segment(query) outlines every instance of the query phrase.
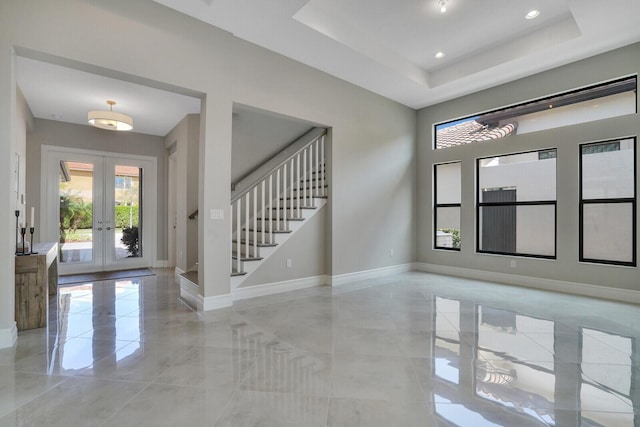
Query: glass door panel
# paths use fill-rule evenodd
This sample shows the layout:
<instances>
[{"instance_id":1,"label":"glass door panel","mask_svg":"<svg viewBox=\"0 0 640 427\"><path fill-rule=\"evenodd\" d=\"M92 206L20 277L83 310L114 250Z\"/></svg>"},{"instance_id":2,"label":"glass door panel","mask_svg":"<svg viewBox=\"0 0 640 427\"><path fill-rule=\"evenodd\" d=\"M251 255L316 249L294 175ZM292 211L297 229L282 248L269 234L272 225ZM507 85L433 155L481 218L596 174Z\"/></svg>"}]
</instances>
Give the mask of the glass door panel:
<instances>
[{"instance_id":1,"label":"glass door panel","mask_svg":"<svg viewBox=\"0 0 640 427\"><path fill-rule=\"evenodd\" d=\"M59 228L60 232L59 241L61 249L60 262L89 262L94 259L93 248L93 185L94 165L89 163L66 161L61 161L61 167L62 171L59 187L59 195L60 199L59 210L60 219Z\"/></svg>"},{"instance_id":2,"label":"glass door panel","mask_svg":"<svg viewBox=\"0 0 640 427\"><path fill-rule=\"evenodd\" d=\"M114 188L113 216L115 220L115 227L114 252L116 260L121 260L127 258L138 258L142 256L142 246L141 201L141 190L142 168L131 166L115 165Z\"/></svg>"},{"instance_id":3,"label":"glass door panel","mask_svg":"<svg viewBox=\"0 0 640 427\"><path fill-rule=\"evenodd\" d=\"M105 241L105 270L127 269L145 267L153 263L152 254L147 243L150 237L144 230L150 221L146 221L154 209L144 209L146 202L154 207L154 198L145 196L154 185L144 180L154 174L144 174L152 167L149 161L139 159L116 157L105 158L105 221L107 225L104 237ZM148 229L154 229L153 225Z\"/></svg>"},{"instance_id":4,"label":"glass door panel","mask_svg":"<svg viewBox=\"0 0 640 427\"><path fill-rule=\"evenodd\" d=\"M59 259L61 274L66 274L78 271L99 270L102 266L102 252L103 239L99 231L102 226L102 195L101 191L102 159L94 156L60 156L55 159L56 167L50 177L51 183L55 185L55 197L52 201L57 207L50 235L59 242Z\"/></svg>"}]
</instances>

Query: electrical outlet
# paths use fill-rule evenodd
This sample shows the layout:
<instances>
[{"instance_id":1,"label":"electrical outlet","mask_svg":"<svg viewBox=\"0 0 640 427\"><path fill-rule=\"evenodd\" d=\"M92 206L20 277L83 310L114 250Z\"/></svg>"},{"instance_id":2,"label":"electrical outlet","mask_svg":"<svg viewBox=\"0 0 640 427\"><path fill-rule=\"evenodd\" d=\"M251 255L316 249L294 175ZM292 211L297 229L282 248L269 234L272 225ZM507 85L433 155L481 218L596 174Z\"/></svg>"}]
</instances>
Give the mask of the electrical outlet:
<instances>
[{"instance_id":1,"label":"electrical outlet","mask_svg":"<svg viewBox=\"0 0 640 427\"><path fill-rule=\"evenodd\" d=\"M389 256L392 257L394 256L394 250L392 247L389 251Z\"/></svg>"},{"instance_id":2,"label":"electrical outlet","mask_svg":"<svg viewBox=\"0 0 640 427\"><path fill-rule=\"evenodd\" d=\"M286 263L286 267L288 268L292 268L292 260L291 258L287 258Z\"/></svg>"},{"instance_id":3,"label":"electrical outlet","mask_svg":"<svg viewBox=\"0 0 640 427\"><path fill-rule=\"evenodd\" d=\"M517 261L515 260L511 260L510 263L510 267L512 268L516 268L517 266Z\"/></svg>"}]
</instances>

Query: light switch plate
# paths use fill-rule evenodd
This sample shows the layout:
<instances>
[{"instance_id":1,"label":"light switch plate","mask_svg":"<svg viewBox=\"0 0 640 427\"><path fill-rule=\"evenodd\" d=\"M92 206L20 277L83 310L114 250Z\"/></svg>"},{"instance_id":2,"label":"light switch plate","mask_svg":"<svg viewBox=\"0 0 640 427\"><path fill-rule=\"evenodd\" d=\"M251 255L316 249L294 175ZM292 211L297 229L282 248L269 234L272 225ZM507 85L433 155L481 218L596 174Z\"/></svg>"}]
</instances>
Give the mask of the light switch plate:
<instances>
[{"instance_id":1,"label":"light switch plate","mask_svg":"<svg viewBox=\"0 0 640 427\"><path fill-rule=\"evenodd\" d=\"M213 220L223 220L224 218L224 210L220 209L211 209L210 212L210 219Z\"/></svg>"}]
</instances>

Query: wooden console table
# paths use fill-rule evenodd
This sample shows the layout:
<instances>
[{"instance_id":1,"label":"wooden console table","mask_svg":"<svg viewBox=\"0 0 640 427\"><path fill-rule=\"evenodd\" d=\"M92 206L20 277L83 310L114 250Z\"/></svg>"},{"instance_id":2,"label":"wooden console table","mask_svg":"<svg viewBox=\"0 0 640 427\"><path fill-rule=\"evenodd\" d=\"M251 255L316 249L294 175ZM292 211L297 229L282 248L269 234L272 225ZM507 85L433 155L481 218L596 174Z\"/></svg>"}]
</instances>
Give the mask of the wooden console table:
<instances>
[{"instance_id":1,"label":"wooden console table","mask_svg":"<svg viewBox=\"0 0 640 427\"><path fill-rule=\"evenodd\" d=\"M58 270L57 272L58 243L35 243L33 249L38 254L15 256L15 318L18 331L45 327L47 323L48 299L50 295L57 295Z\"/></svg>"}]
</instances>

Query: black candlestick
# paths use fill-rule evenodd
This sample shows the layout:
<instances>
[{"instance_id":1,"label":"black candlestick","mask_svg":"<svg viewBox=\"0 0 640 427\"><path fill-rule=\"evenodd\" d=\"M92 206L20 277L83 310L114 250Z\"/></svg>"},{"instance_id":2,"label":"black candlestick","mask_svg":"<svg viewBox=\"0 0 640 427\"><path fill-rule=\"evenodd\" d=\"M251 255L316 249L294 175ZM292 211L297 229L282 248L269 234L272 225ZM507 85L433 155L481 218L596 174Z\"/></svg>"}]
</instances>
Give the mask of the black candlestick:
<instances>
[{"instance_id":1,"label":"black candlestick","mask_svg":"<svg viewBox=\"0 0 640 427\"><path fill-rule=\"evenodd\" d=\"M25 255L25 241L26 229L25 227L21 227L21 230L20 230L22 238L22 250L21 255Z\"/></svg>"},{"instance_id":2,"label":"black candlestick","mask_svg":"<svg viewBox=\"0 0 640 427\"><path fill-rule=\"evenodd\" d=\"M33 249L33 236L35 231L35 227L30 227L29 232L30 230L30 255L33 254L38 254L38 252L34 252Z\"/></svg>"},{"instance_id":3,"label":"black candlestick","mask_svg":"<svg viewBox=\"0 0 640 427\"><path fill-rule=\"evenodd\" d=\"M15 249L15 253L16 255L19 253L18 250L18 244L19 226L18 221L20 214L20 210L15 210L16 224L16 230Z\"/></svg>"}]
</instances>

